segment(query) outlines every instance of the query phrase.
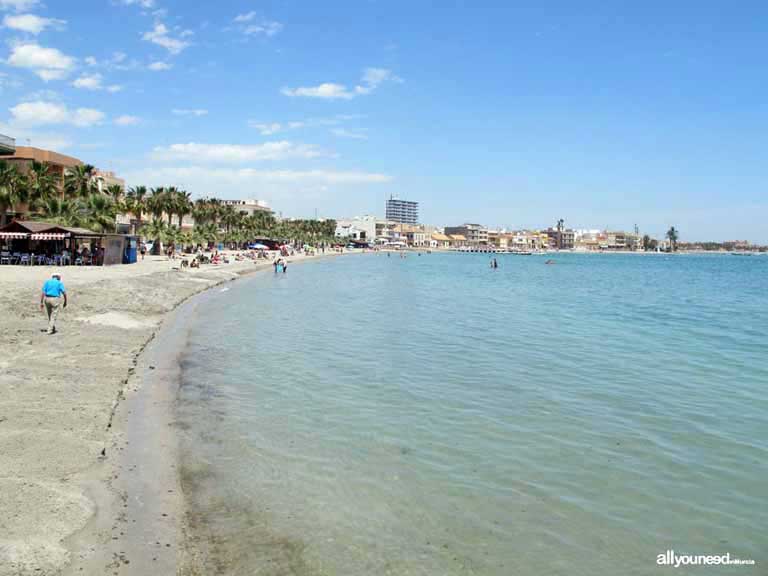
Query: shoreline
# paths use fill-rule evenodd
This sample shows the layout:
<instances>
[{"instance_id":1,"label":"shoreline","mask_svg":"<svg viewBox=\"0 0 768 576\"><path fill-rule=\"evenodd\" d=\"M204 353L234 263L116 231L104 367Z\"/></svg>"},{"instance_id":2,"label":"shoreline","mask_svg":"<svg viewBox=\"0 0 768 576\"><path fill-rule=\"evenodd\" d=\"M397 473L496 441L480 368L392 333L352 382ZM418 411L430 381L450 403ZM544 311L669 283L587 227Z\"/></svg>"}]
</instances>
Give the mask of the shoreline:
<instances>
[{"instance_id":1,"label":"shoreline","mask_svg":"<svg viewBox=\"0 0 768 576\"><path fill-rule=\"evenodd\" d=\"M0 313L8 322L0 340L7 353L0 361L0 384L8 393L0 403L0 490L9 497L0 499L0 576L28 574L68 574L143 573L138 556L129 557L124 547L149 516L128 518L130 495L113 490L130 473L145 469L139 434L144 433L146 443L162 435L162 446L152 456L167 455L173 444L173 429L151 429L152 418L138 420L142 425L129 428L135 399L142 399L142 376L158 335L174 325L177 314L197 296L225 283L269 270L272 261L246 261L188 271L173 269L179 263L156 256L136 265L101 268L60 268L70 296L70 306L59 317L59 332L51 338L40 331L45 324L35 304L41 281L51 275L53 267L4 268L0 272ZM152 397L144 407L156 417L169 398ZM289 261L295 264L339 255L332 253L310 257L294 256ZM160 507L173 508L175 498L168 491ZM166 528L175 515L164 510L159 517ZM156 393L169 387L151 386ZM177 553L177 545L162 547ZM135 539L144 553L143 539ZM146 487L154 487L154 477ZM124 466L132 457L135 463Z\"/></svg>"}]
</instances>

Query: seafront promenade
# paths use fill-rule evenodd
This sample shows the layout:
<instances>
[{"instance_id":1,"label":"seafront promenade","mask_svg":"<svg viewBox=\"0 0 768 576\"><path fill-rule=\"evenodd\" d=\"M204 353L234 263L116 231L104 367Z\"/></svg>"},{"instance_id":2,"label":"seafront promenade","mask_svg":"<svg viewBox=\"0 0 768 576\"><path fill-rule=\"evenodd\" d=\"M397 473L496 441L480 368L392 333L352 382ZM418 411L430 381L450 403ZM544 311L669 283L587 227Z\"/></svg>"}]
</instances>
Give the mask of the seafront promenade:
<instances>
[{"instance_id":1,"label":"seafront promenade","mask_svg":"<svg viewBox=\"0 0 768 576\"><path fill-rule=\"evenodd\" d=\"M151 257L131 266L58 268L69 293L69 305L59 316L57 335L50 336L41 331L46 325L45 313L39 310L39 288L55 269L51 267L0 267L0 316L3 320L0 338L0 495L0 576L59 573L72 559L67 540L86 525L95 512L95 505L84 486L93 483L97 463L115 456L110 453L112 415L140 353L159 328L165 316L187 298L213 286L271 266L271 260L245 260L217 266L178 270L179 262L162 257ZM308 258L297 254L288 260L295 262Z\"/></svg>"}]
</instances>

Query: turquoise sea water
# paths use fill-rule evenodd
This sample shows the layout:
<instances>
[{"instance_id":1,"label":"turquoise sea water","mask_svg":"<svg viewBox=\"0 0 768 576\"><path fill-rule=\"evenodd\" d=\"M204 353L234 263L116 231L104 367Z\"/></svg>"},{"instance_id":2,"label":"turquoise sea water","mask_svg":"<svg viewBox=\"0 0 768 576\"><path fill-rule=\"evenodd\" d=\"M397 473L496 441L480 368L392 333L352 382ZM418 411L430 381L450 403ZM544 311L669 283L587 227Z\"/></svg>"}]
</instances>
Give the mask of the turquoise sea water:
<instances>
[{"instance_id":1,"label":"turquoise sea water","mask_svg":"<svg viewBox=\"0 0 768 576\"><path fill-rule=\"evenodd\" d=\"M292 266L286 275L261 274L209 295L197 309L184 359L179 408L184 486L192 506L193 534L206 553L208 573L235 574L555 575L584 576L652 574L768 574L768 257L562 254L549 267L540 256L499 256L500 269L490 270L485 255L436 254L398 258L383 254L353 256ZM724 554L757 561L754 567L701 567L675 570L656 566L656 557L671 548L678 554Z\"/></svg>"}]
</instances>

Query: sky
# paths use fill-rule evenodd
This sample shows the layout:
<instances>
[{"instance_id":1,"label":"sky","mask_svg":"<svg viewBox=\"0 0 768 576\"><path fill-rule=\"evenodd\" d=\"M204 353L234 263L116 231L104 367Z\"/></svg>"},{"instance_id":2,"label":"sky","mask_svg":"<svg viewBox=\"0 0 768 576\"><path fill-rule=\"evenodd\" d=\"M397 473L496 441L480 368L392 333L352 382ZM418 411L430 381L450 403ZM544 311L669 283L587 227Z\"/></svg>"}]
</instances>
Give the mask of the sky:
<instances>
[{"instance_id":1,"label":"sky","mask_svg":"<svg viewBox=\"0 0 768 576\"><path fill-rule=\"evenodd\" d=\"M283 217L340 217L382 213L389 194L420 202L421 222L442 226L473 222L510 229L547 227L562 217L571 228L633 229L659 237L674 224L682 241L743 239L768 244L768 198L765 167L768 148L768 67L766 63L768 4L746 0L738 3L679 0L672 2L539 1L301 0L192 2L179 0L0 0L0 132L27 144L65 153L125 178L128 185L177 186L199 196L264 199Z\"/></svg>"}]
</instances>

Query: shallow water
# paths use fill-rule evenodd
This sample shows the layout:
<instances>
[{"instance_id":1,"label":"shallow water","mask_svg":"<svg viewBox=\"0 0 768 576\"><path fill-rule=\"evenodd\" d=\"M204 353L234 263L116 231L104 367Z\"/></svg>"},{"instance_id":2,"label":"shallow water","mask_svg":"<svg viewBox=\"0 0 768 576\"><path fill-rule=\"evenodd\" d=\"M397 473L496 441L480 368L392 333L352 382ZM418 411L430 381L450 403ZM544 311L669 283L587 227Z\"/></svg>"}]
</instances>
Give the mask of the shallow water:
<instances>
[{"instance_id":1,"label":"shallow water","mask_svg":"<svg viewBox=\"0 0 768 576\"><path fill-rule=\"evenodd\" d=\"M206 555L207 574L484 574L640 575L658 572L656 557L671 548L678 554L724 554L757 560L757 567L701 567L675 570L679 574L764 574L768 564L768 294L768 257L629 255L557 255L553 267L537 256L499 256L500 269L490 270L485 255L411 255L406 259L376 255L352 256L291 267L286 275L262 274L232 285L230 291L209 295L189 335L179 406L184 487L193 506L193 534Z\"/></svg>"}]
</instances>

